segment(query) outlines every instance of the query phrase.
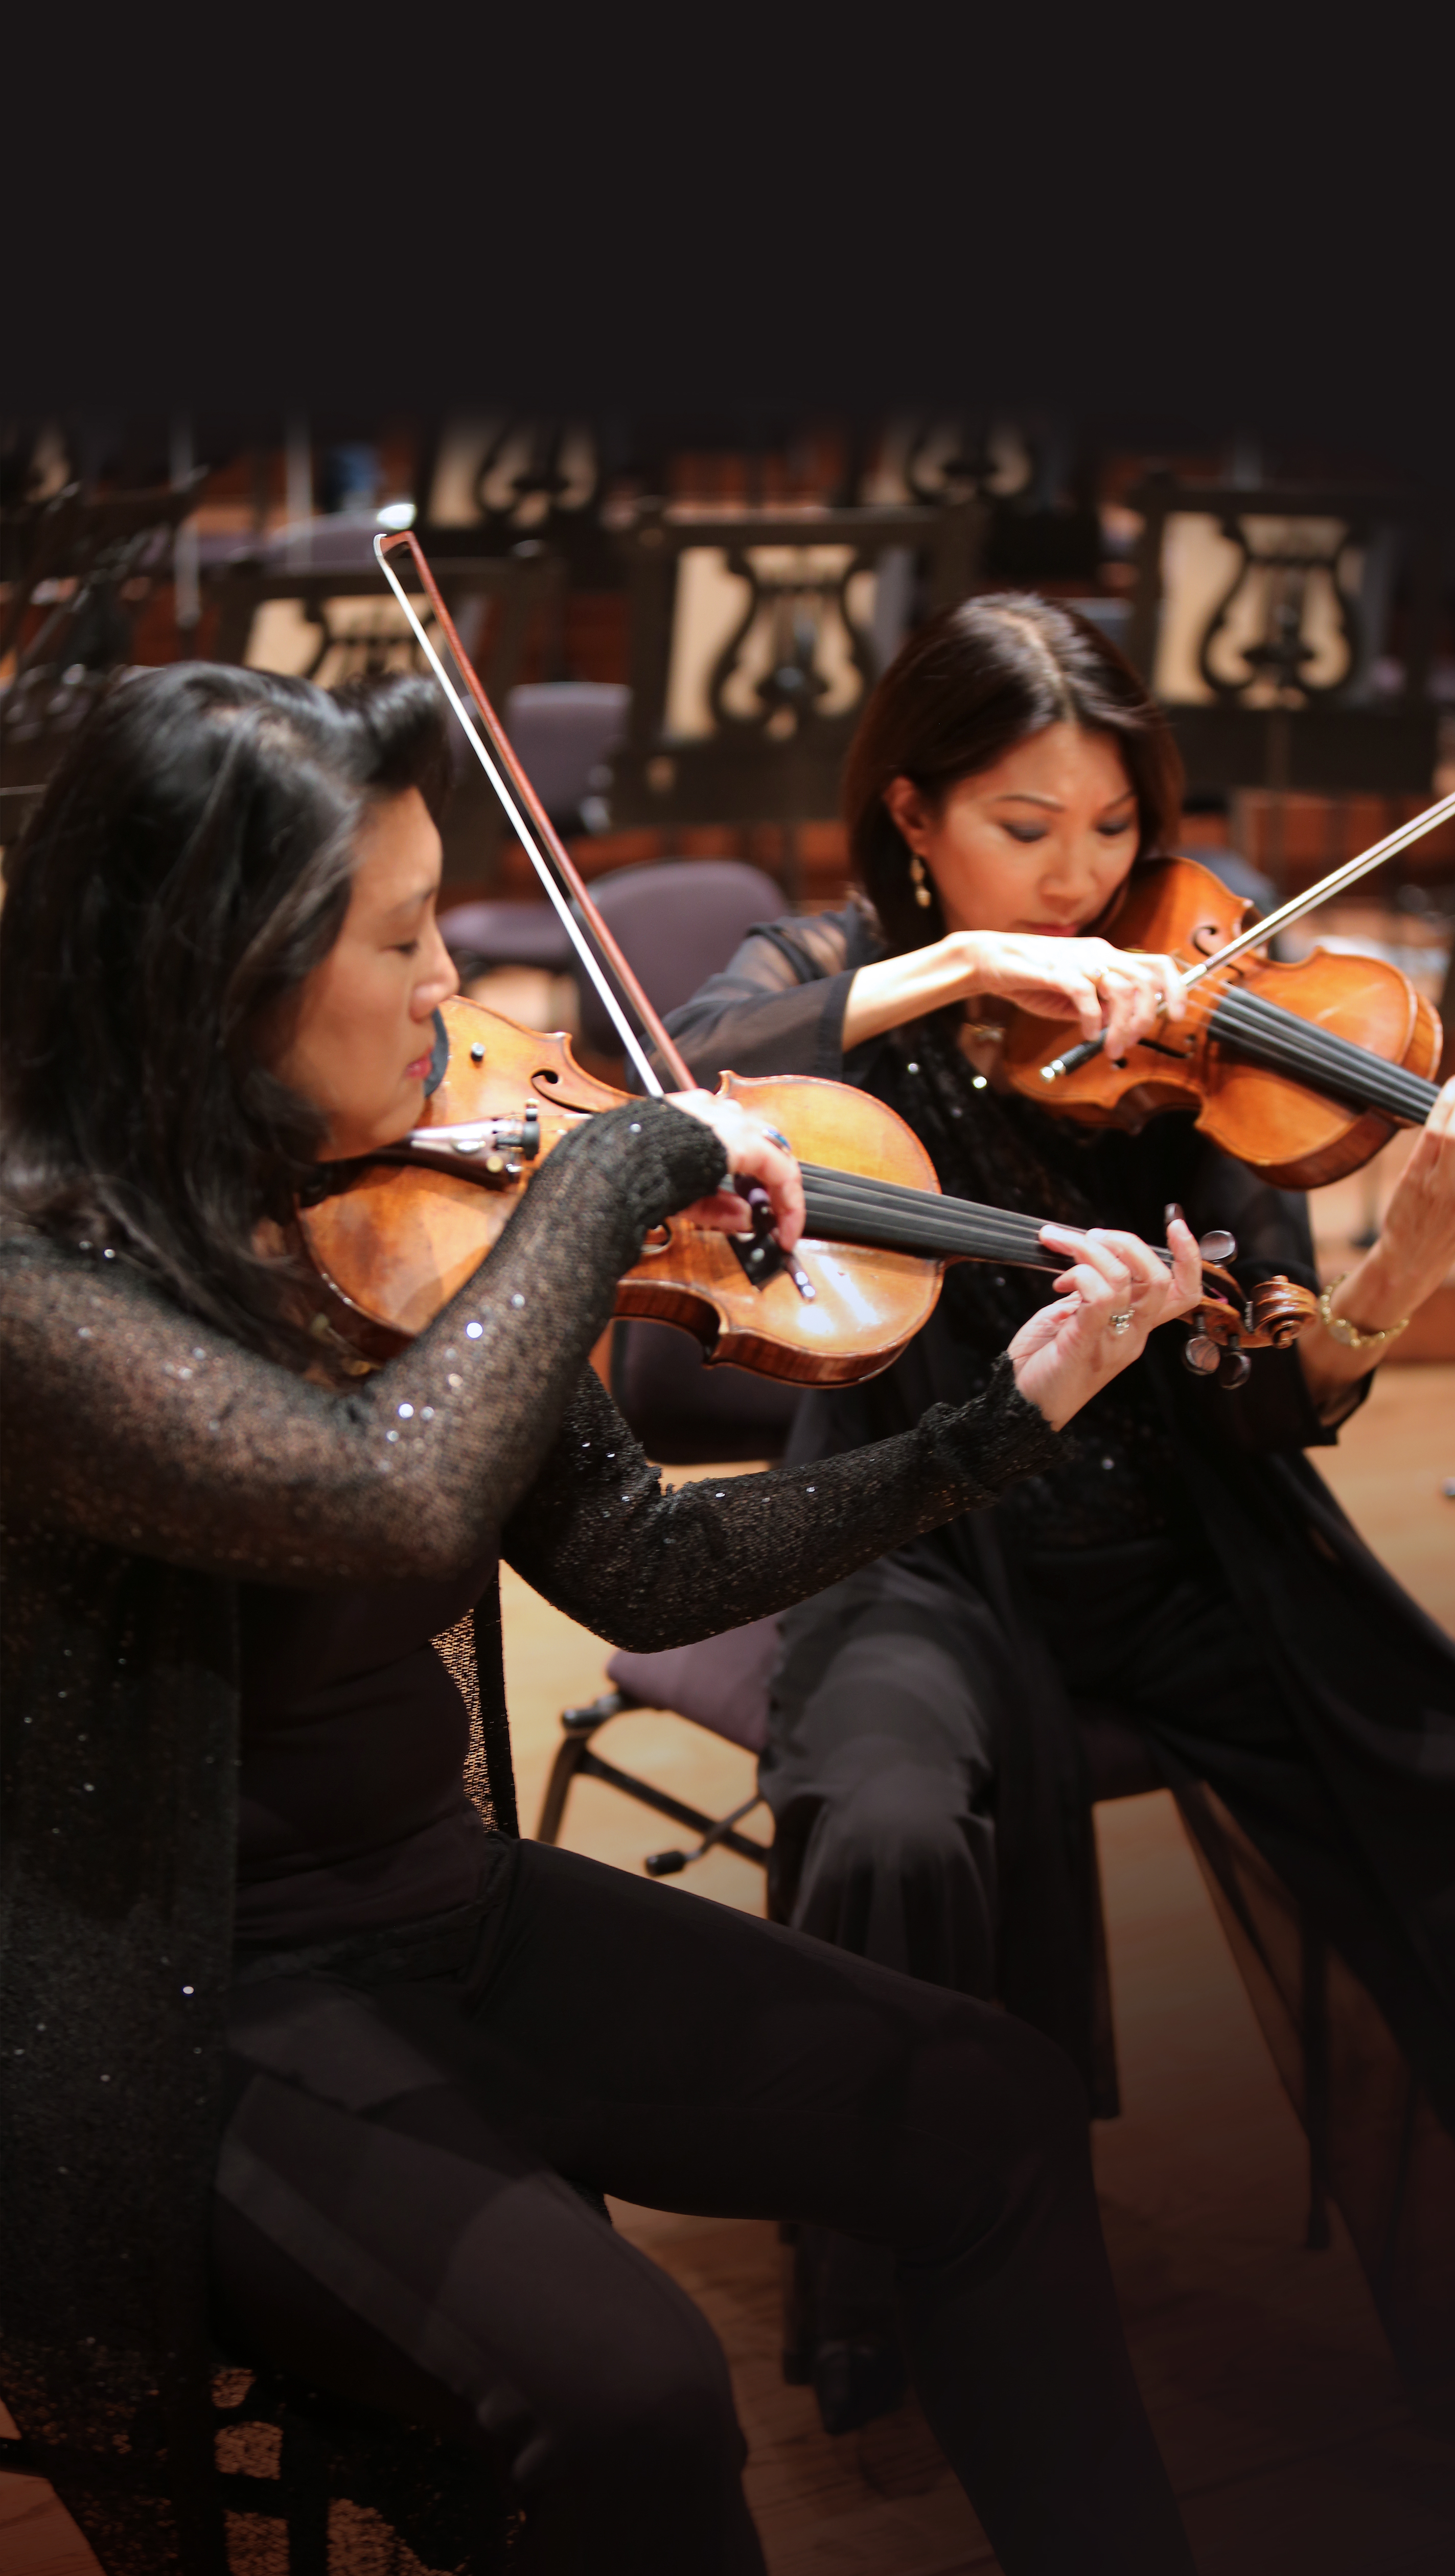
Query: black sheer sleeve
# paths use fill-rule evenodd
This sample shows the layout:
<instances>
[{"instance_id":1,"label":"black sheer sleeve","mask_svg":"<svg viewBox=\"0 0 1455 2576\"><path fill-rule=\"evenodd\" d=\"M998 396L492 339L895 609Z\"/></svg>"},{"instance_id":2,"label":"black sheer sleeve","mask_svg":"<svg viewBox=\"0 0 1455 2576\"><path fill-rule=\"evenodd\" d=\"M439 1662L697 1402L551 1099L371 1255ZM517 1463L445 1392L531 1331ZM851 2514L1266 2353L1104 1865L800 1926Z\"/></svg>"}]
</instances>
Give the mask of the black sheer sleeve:
<instances>
[{"instance_id":1,"label":"black sheer sleeve","mask_svg":"<svg viewBox=\"0 0 1455 2576\"><path fill-rule=\"evenodd\" d=\"M617 1645L644 1652L683 1643L785 1608L911 1539L994 1499L1013 1479L1042 1470L1060 1454L1059 1436L1018 1392L1009 1360L1002 1356L983 1395L963 1407L936 1405L908 1432L799 1468L690 1484L668 1491L593 1374L583 1377L553 1448L503 1535L503 1555L533 1587L574 1619Z\"/></svg>"},{"instance_id":2,"label":"black sheer sleeve","mask_svg":"<svg viewBox=\"0 0 1455 2576\"><path fill-rule=\"evenodd\" d=\"M724 971L711 978L690 1001L670 1015L666 1024L698 1080L710 1089L726 1069L745 1075L787 1074L837 1080L843 1077L843 1021L854 974L882 950L862 912L851 906L840 912L790 917L753 930Z\"/></svg>"},{"instance_id":3,"label":"black sheer sleeve","mask_svg":"<svg viewBox=\"0 0 1455 2576\"><path fill-rule=\"evenodd\" d=\"M552 1152L485 1264L407 1352L343 1394L310 1384L191 1318L120 1256L71 1252L21 1229L4 1241L4 1463L6 1515L199 1571L311 1588L394 1579L450 1579L485 1552L539 1470L612 1304L616 1279L637 1258L645 1229L718 1186L726 1162L712 1130L662 1103L642 1103L596 1118Z\"/></svg>"}]
</instances>

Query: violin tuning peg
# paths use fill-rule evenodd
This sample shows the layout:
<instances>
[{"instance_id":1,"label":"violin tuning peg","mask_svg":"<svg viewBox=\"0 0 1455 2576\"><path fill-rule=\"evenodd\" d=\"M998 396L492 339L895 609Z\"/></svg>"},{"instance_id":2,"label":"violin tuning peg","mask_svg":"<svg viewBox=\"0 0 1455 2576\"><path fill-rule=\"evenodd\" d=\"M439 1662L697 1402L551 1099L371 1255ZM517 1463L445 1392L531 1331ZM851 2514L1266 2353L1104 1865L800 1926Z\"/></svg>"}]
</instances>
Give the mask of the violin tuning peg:
<instances>
[{"instance_id":1,"label":"violin tuning peg","mask_svg":"<svg viewBox=\"0 0 1455 2576\"><path fill-rule=\"evenodd\" d=\"M1203 1259L1210 1262L1225 1263L1235 1257L1237 1249L1235 1237L1225 1229L1215 1228L1204 1234L1199 1240L1198 1249Z\"/></svg>"},{"instance_id":2,"label":"violin tuning peg","mask_svg":"<svg viewBox=\"0 0 1455 2576\"><path fill-rule=\"evenodd\" d=\"M1251 1373L1251 1362L1248 1356L1240 1351L1227 1350L1222 1355L1218 1371L1218 1382L1225 1391L1236 1391L1246 1383Z\"/></svg>"},{"instance_id":3,"label":"violin tuning peg","mask_svg":"<svg viewBox=\"0 0 1455 2576\"><path fill-rule=\"evenodd\" d=\"M1197 1333L1187 1340L1181 1355L1183 1364L1191 1373L1201 1376L1210 1376L1218 1370L1221 1357L1217 1344L1205 1333Z\"/></svg>"}]
</instances>

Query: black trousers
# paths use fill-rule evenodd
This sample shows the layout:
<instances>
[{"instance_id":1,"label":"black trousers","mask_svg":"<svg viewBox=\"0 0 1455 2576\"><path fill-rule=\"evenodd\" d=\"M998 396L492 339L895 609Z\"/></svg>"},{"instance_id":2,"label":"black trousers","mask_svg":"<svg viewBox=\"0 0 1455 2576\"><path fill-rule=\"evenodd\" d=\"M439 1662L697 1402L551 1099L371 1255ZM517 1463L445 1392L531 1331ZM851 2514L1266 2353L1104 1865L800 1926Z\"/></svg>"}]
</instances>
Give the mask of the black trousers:
<instances>
[{"instance_id":1,"label":"black trousers","mask_svg":"<svg viewBox=\"0 0 1455 2576\"><path fill-rule=\"evenodd\" d=\"M926 2414L1011 2576L1183 2576L1192 2562L1131 2373L1093 2201L1083 2093L1060 2052L1010 2018L779 1928L549 1848L499 1844L489 1895L459 1916L250 1969L234 1995L232 2098L215 2199L215 2278L230 2337L338 2393L496 2449L527 2512L523 2567L589 2576L742 2576L764 2565L740 2487L744 2453L722 2352L698 2310L663 2273L611 2231L561 2176L673 2211L818 2222L893 2249L900 2326Z\"/></svg>"},{"instance_id":2,"label":"black trousers","mask_svg":"<svg viewBox=\"0 0 1455 2576\"><path fill-rule=\"evenodd\" d=\"M1008 1723L1007 1640L982 1595L888 1558L787 1615L762 1783L777 1824L774 1864L778 1908L796 1926L921 1979L985 1997L996 1992L995 1774L1001 1729ZM1142 1730L1168 1778L1207 1782L1220 1793L1288 1887L1361 1978L1417 2059L1431 2014L1400 1926L1380 1893L1279 1688L1217 1574L1171 1538L1034 1559L1023 1573L1024 1604L1072 1697L1115 1701ZM799 2267L820 2343L894 2334L892 2276L882 2250L842 2231L814 2229L804 2235Z\"/></svg>"}]
</instances>

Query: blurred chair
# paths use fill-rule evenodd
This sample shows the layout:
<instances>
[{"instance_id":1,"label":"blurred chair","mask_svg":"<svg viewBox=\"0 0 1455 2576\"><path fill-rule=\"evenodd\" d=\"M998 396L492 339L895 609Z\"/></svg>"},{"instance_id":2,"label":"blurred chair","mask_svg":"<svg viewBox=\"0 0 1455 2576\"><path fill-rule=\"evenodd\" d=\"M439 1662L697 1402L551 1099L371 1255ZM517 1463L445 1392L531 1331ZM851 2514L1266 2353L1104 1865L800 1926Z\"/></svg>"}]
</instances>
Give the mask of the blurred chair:
<instances>
[{"instance_id":1,"label":"blurred chair","mask_svg":"<svg viewBox=\"0 0 1455 2576\"><path fill-rule=\"evenodd\" d=\"M675 1715L759 1757L767 1744L770 1687L778 1651L778 1620L771 1616L696 1643L652 1653L614 1652L605 1664L606 1690L592 1702L562 1711L562 1735L537 1824L536 1839L553 1845L559 1839L572 1784L591 1777L700 1836L694 1850L670 1849L647 1856L643 1866L651 1877L675 1875L719 1847L767 1868L769 1845L741 1835L736 1827L761 1801L756 1795L717 1820L604 1759L593 1749L595 1736L612 1718L646 1709ZM1143 1740L1122 1712L1109 1705L1086 1703L1076 1707L1088 1787L1088 1806L1139 1795L1163 1786ZM1104 1963L1105 1945L1098 1891L1097 1953Z\"/></svg>"},{"instance_id":2,"label":"blurred chair","mask_svg":"<svg viewBox=\"0 0 1455 2576\"><path fill-rule=\"evenodd\" d=\"M932 507L754 509L697 512L645 504L621 542L628 560L631 706L627 733L613 760L602 822L610 828L769 822L788 828L837 815L842 763L865 697L911 624L975 588L987 511L974 499ZM783 880L790 898L795 890L791 856Z\"/></svg>"},{"instance_id":3,"label":"blurred chair","mask_svg":"<svg viewBox=\"0 0 1455 2576\"><path fill-rule=\"evenodd\" d=\"M651 1877L674 1875L718 1847L766 1868L770 1847L737 1831L743 1819L762 1802L756 1793L723 1817L715 1818L600 1757L593 1749L595 1735L612 1718L640 1708L659 1709L681 1717L758 1757L766 1742L768 1686L777 1653L777 1621L771 1617L692 1645L652 1654L615 1653L606 1664L607 1688L594 1702L562 1712L562 1738L548 1782L535 1835L540 1842L557 1843L571 1788L577 1778L593 1778L660 1814L700 1838L692 1851L673 1848L647 1856L644 1866Z\"/></svg>"},{"instance_id":4,"label":"blurred chair","mask_svg":"<svg viewBox=\"0 0 1455 2576\"><path fill-rule=\"evenodd\" d=\"M512 690L502 709L506 730L543 805L559 831L572 834L584 828L583 810L601 786L605 756L622 736L629 693L619 684L547 682L522 684ZM440 918L441 933L464 978L496 966L525 966L557 975L570 973L575 952L557 914L547 901L483 902L454 907Z\"/></svg>"},{"instance_id":5,"label":"blurred chair","mask_svg":"<svg viewBox=\"0 0 1455 2576\"><path fill-rule=\"evenodd\" d=\"M606 764L625 734L631 694L624 684L563 680L522 684L511 692L505 711L506 731L548 815L563 835L590 829L611 775Z\"/></svg>"},{"instance_id":6,"label":"blurred chair","mask_svg":"<svg viewBox=\"0 0 1455 2576\"><path fill-rule=\"evenodd\" d=\"M596 880L591 889L595 903L658 1013L665 1015L689 999L709 976L724 966L748 931L758 922L777 918L784 909L782 891L770 876L737 860L664 860L616 870ZM595 989L580 972L582 1039L599 1054L616 1054L621 1044Z\"/></svg>"}]
</instances>

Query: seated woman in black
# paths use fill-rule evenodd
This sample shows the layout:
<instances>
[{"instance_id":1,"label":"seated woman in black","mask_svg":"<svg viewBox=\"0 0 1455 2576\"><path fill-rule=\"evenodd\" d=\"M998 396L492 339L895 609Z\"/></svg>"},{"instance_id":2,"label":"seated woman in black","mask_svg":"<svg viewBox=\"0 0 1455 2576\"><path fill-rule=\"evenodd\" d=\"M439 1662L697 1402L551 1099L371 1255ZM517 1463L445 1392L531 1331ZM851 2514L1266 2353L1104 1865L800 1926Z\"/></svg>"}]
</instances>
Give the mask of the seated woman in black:
<instances>
[{"instance_id":1,"label":"seated woman in black","mask_svg":"<svg viewBox=\"0 0 1455 2576\"><path fill-rule=\"evenodd\" d=\"M664 1493L586 1362L646 1229L683 1207L741 1224L727 1174L761 1179L790 1242L803 1219L797 1167L741 1110L694 1095L596 1117L550 1156L490 1258L407 1354L365 1378L332 1339L287 1232L299 1191L418 1123L452 971L433 922L440 844L427 807L446 763L434 693L403 678L326 696L299 681L188 666L122 680L56 778L12 866L3 923L6 1440L7 2220L0 2387L110 2570L196 2571L224 2564L209 2463L207 2249L226 2349L493 2452L525 2517L522 2565L621 2576L761 2569L724 2359L695 2308L588 2205L592 2189L666 2207L830 2224L894 2250L907 2346L928 2416L1011 2572L1171 2576L1191 2563L1131 2377L1096 2220L1079 2083L1065 2058L1022 2024L784 1931L516 1838L494 1573L502 1555L550 1599L614 1640L655 1648L784 1606L978 1505L1059 1455L1058 1427L1196 1293L1195 1249L1174 1226L1175 1273L1124 1234L1090 1241L1063 1303L1029 1320L984 1392L831 1465Z\"/></svg>"},{"instance_id":2,"label":"seated woman in black","mask_svg":"<svg viewBox=\"0 0 1455 2576\"><path fill-rule=\"evenodd\" d=\"M860 1954L970 1995L997 1995L1077 2056L1098 2110L1116 2108L1094 1936L1094 1876L1074 1701L1113 1703L1140 1728L1181 1804L1327 2184L1340 2200L1411 2383L1455 2400L1455 2263L1442 2210L1455 2205L1455 1662L1447 1641L1370 1557L1299 1453L1334 1439L1390 1338L1442 1280L1455 1253L1455 1084L1447 1084L1391 1202L1381 1234L1294 1352L1258 1354L1239 1394L1187 1375L1169 1336L1091 1404L1054 1463L982 1514L912 1541L788 1616L761 1783L776 1819L775 1890L781 1917ZM1161 1116L1137 1134L1081 1128L1008 1091L996 1071L1000 1018L1011 1003L1107 1034L1112 1054L1182 1000L1172 961L1122 953L1094 928L1138 858L1175 847L1180 770L1166 722L1115 648L1077 616L1027 596L974 600L935 620L906 646L869 701L846 768L851 859L866 903L760 930L671 1025L696 1073L810 1074L860 1083L896 1107L928 1146L945 1189L964 1197L1143 1230L1180 1202L1196 1228L1228 1227L1247 1283L1281 1270L1315 1284L1305 1207L1211 1149L1186 1117ZM806 1399L790 1456L819 1460L912 1423L930 1401L965 1402L1044 1292L1032 1273L952 1268L934 1318L893 1370L859 1389ZM815 2379L827 2421L842 2427L892 2402L901 2383L885 2258L859 2241L809 2235L802 2246L805 2303L817 2302Z\"/></svg>"}]
</instances>

